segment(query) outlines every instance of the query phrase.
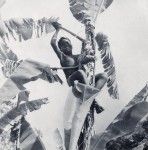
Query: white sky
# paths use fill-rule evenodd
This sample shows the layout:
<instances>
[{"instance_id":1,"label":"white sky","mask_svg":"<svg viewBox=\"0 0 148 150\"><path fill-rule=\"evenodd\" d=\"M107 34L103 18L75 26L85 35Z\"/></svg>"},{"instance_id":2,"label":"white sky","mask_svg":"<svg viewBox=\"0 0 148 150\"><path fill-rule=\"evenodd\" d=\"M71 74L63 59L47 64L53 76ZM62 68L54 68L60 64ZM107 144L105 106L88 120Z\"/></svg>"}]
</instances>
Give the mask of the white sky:
<instances>
[{"instance_id":1,"label":"white sky","mask_svg":"<svg viewBox=\"0 0 148 150\"><path fill-rule=\"evenodd\" d=\"M96 32L100 31L108 35L110 40L112 53L114 57L116 65L118 84L119 82L120 97L122 102L126 103L144 86L148 79L148 72L147 68L148 64L148 7L148 0L116 0L104 13L100 15L96 23ZM4 6L1 10L2 19L5 19L17 17L31 17L36 18L56 16L54 17L60 17L60 21L62 25L80 35L84 37L83 33L84 29L82 24L75 20L70 11L68 4L68 0L8 0ZM50 149L54 149L53 141L51 134L55 128L59 126L62 118L61 113L63 108L67 90L67 86L61 86L58 84L54 85L48 84L43 81L38 81L25 86L32 90L31 98L38 98L44 96L48 96L53 100L49 105L44 107L41 110L30 115L31 121L34 126L41 129L44 134L44 139L46 146L50 145ZM55 55L50 46L50 39L52 34L49 35L40 39L32 40L22 43L13 43L11 46L19 56L21 58L33 58L33 59L48 63L52 66L59 66L59 63ZM115 105L115 101L111 109L107 108L109 114L111 113L113 114L119 110L118 106L122 106L117 102ZM76 53L80 51L80 43L74 39L71 36L74 47L74 52ZM105 89L102 101L109 104L111 103ZM100 116L97 126L98 130L107 126L100 122L101 118ZM105 119L110 120L114 115L109 117ZM108 114L104 112L104 116L107 116ZM105 102L103 98L108 99ZM62 32L61 36L66 33ZM112 112L113 108L115 112Z\"/></svg>"}]
</instances>

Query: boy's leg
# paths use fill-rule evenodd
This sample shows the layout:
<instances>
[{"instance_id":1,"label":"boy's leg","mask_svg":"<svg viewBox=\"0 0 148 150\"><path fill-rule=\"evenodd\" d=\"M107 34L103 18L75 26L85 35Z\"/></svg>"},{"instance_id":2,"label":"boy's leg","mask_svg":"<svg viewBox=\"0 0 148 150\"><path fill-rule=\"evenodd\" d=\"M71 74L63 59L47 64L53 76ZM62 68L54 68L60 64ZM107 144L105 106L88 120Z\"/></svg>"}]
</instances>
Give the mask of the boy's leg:
<instances>
[{"instance_id":1,"label":"boy's leg","mask_svg":"<svg viewBox=\"0 0 148 150\"><path fill-rule=\"evenodd\" d=\"M76 80L80 83L87 84L87 78L85 72L83 70L79 70L75 72L68 78L68 82L69 86L73 86L74 88L74 81L76 81Z\"/></svg>"},{"instance_id":2,"label":"boy's leg","mask_svg":"<svg viewBox=\"0 0 148 150\"><path fill-rule=\"evenodd\" d=\"M102 89L107 81L107 77L105 73L99 73L101 74L97 74L95 77L95 87L99 89L100 91ZM92 108L94 108L97 114L102 113L100 112L104 111L103 107L98 104L96 100L94 100L92 106Z\"/></svg>"},{"instance_id":3,"label":"boy's leg","mask_svg":"<svg viewBox=\"0 0 148 150\"><path fill-rule=\"evenodd\" d=\"M101 74L97 74L95 77L95 87L99 89L100 91L102 89L107 81L107 77L105 73L99 73Z\"/></svg>"},{"instance_id":4,"label":"boy's leg","mask_svg":"<svg viewBox=\"0 0 148 150\"><path fill-rule=\"evenodd\" d=\"M72 90L74 95L79 98L80 98L82 93L81 94L81 90L80 92L75 86L75 83L73 82L78 81L80 83L84 84L88 84L88 82L85 72L83 70L79 70L75 72L68 78L68 82L69 86L72 86Z\"/></svg>"}]
</instances>

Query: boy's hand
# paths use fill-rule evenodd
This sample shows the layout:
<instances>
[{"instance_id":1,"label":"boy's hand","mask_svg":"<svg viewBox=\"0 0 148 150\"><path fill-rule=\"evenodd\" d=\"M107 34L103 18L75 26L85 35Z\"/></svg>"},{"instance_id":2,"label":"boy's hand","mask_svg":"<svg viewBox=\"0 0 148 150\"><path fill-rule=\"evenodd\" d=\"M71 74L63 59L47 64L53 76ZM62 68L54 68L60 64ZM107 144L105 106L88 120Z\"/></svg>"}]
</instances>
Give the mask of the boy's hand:
<instances>
[{"instance_id":1,"label":"boy's hand","mask_svg":"<svg viewBox=\"0 0 148 150\"><path fill-rule=\"evenodd\" d=\"M106 45L108 44L108 38L105 34L101 33L98 33L95 38L99 48L101 49Z\"/></svg>"},{"instance_id":2,"label":"boy's hand","mask_svg":"<svg viewBox=\"0 0 148 150\"><path fill-rule=\"evenodd\" d=\"M61 28L61 24L57 22L52 22L53 27L57 30L59 30Z\"/></svg>"}]
</instances>

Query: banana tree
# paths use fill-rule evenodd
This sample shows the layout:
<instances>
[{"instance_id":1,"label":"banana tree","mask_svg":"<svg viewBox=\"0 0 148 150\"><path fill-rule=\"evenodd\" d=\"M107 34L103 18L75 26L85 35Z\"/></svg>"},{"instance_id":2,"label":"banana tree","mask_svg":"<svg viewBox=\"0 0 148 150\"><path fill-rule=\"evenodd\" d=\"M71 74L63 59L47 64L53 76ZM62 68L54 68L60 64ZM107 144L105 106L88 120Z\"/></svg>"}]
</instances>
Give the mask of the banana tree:
<instances>
[{"instance_id":1,"label":"banana tree","mask_svg":"<svg viewBox=\"0 0 148 150\"><path fill-rule=\"evenodd\" d=\"M85 41L86 41L84 50L88 53L93 53L95 56L96 51L95 40L95 22L97 18L98 14L102 13L104 11L110 6L113 1L114 0L69 0L70 8L71 11L74 17L83 24L84 24L85 28L86 37ZM90 135L94 122L94 109L93 102L90 108L90 112L88 109L88 112L84 125L82 129L81 134L79 138L78 145L78 149L81 150L87 150L89 147ZM90 85L95 85L95 72L96 62L92 63L89 63L87 66L87 72L88 78L90 81ZM117 88L116 84L115 87L112 87L113 83L110 83L110 85L108 84L109 89L110 87L109 93L112 97L117 98L118 96ZM107 51L108 50L105 50L104 55L106 59L107 59L109 64L111 63L111 59L108 54ZM113 81L108 73L108 83L110 78L110 82L115 81L114 79ZM116 73L112 71L112 75ZM102 59L103 60L104 60L103 56ZM107 72L107 71L108 70L104 71ZM111 67L110 70L112 69Z\"/></svg>"}]
</instances>

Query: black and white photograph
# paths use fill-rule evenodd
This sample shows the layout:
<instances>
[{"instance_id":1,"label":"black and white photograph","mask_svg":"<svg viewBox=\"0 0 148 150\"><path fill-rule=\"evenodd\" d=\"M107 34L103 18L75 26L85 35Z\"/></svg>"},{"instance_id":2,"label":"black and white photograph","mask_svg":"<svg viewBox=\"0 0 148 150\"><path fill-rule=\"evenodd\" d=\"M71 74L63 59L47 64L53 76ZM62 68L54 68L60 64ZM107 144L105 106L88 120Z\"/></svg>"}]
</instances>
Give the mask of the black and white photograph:
<instances>
[{"instance_id":1,"label":"black and white photograph","mask_svg":"<svg viewBox=\"0 0 148 150\"><path fill-rule=\"evenodd\" d=\"M148 0L0 0L0 150L148 150L148 51Z\"/></svg>"}]
</instances>

